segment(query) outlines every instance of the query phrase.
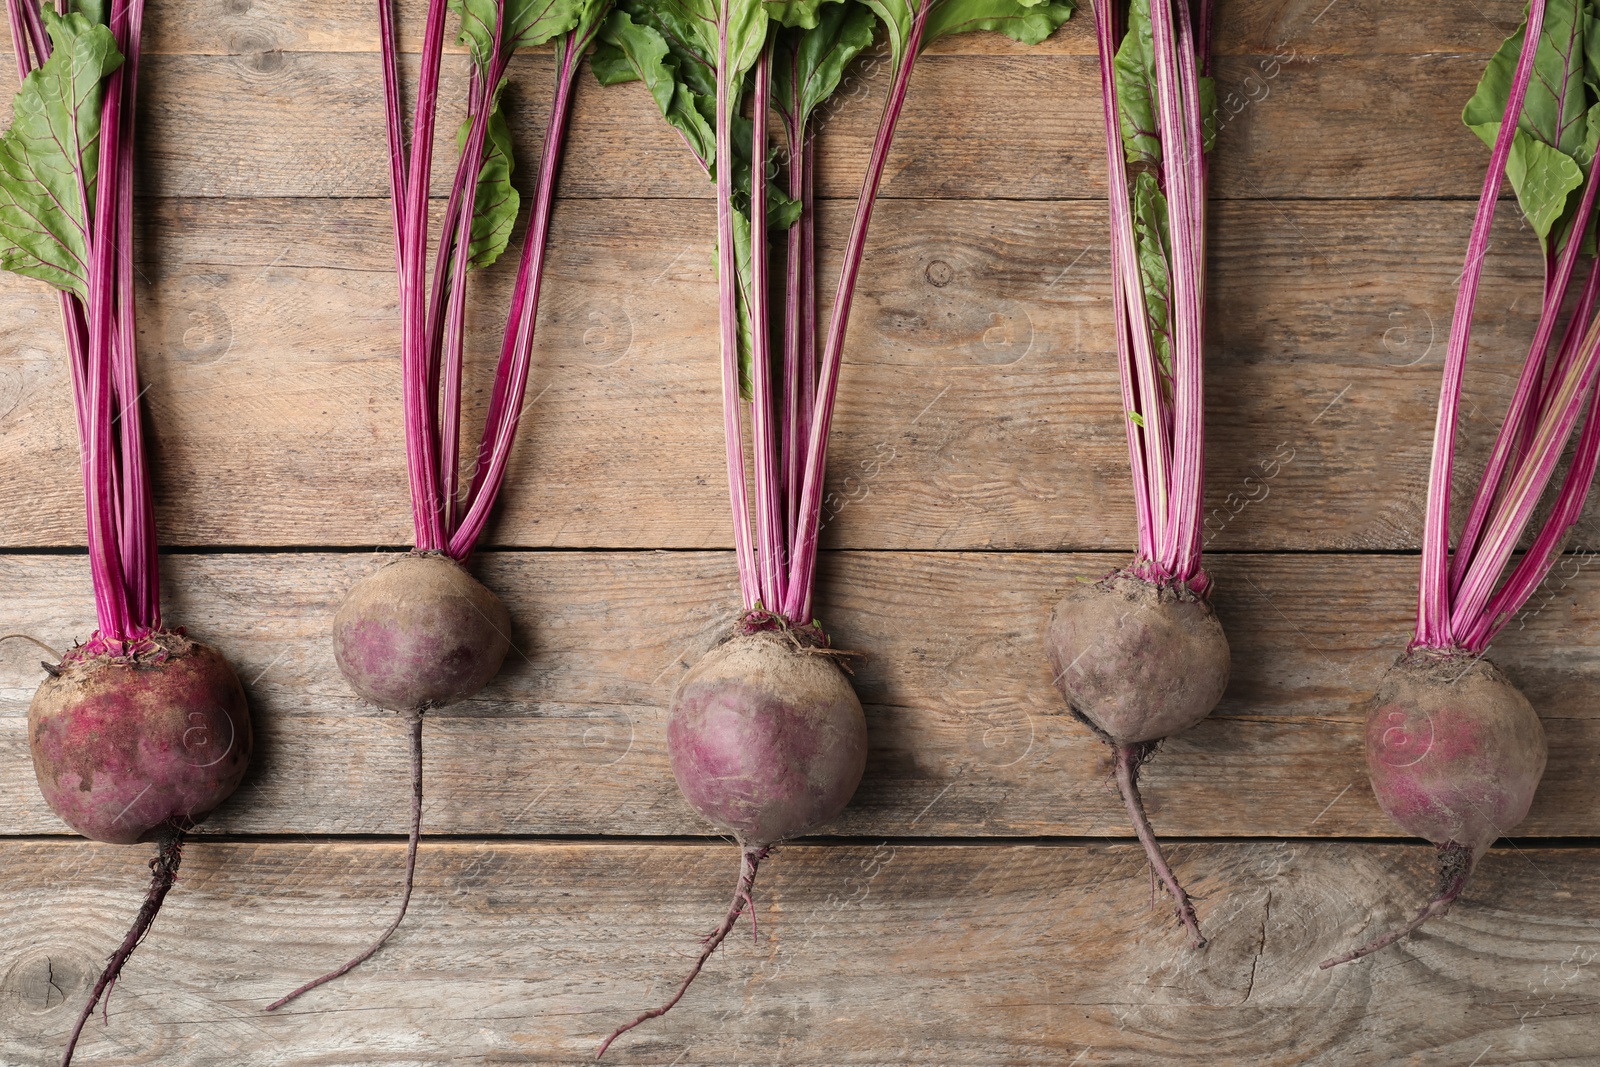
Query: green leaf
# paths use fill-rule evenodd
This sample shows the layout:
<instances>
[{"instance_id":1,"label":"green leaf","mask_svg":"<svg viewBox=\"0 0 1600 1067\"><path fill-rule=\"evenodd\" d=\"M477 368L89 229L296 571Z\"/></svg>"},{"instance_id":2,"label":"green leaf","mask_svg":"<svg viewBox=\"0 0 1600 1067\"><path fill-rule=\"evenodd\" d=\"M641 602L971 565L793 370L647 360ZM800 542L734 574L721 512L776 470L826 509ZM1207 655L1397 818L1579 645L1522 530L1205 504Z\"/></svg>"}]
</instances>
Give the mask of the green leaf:
<instances>
[{"instance_id":1,"label":"green leaf","mask_svg":"<svg viewBox=\"0 0 1600 1067\"><path fill-rule=\"evenodd\" d=\"M606 40L599 40L590 55L590 67L596 79L601 85L606 86L641 80L640 76L622 49Z\"/></svg>"},{"instance_id":2,"label":"green leaf","mask_svg":"<svg viewBox=\"0 0 1600 1067\"><path fill-rule=\"evenodd\" d=\"M1149 334L1162 378L1163 395L1171 396L1171 364L1170 317L1171 280L1170 269L1170 241L1167 204L1153 172L1141 171L1134 176L1132 203L1136 257L1139 267Z\"/></svg>"},{"instance_id":3,"label":"green leaf","mask_svg":"<svg viewBox=\"0 0 1600 1067\"><path fill-rule=\"evenodd\" d=\"M741 396L747 400L752 397L753 335L751 308L751 230L749 217L744 211L734 211L733 216L734 249L737 275L737 311L739 322L739 382Z\"/></svg>"},{"instance_id":4,"label":"green leaf","mask_svg":"<svg viewBox=\"0 0 1600 1067\"><path fill-rule=\"evenodd\" d=\"M873 12L885 28L892 64L898 68L905 58L917 6L910 0L862 0Z\"/></svg>"},{"instance_id":5,"label":"green leaf","mask_svg":"<svg viewBox=\"0 0 1600 1067\"><path fill-rule=\"evenodd\" d=\"M492 264L505 250L512 234L520 205L520 196L511 181L513 165L513 149L511 135L498 96L488 118L483 161L479 174L467 263L471 269L483 269ZM458 150L464 148L471 128L471 118L463 122L458 131Z\"/></svg>"},{"instance_id":6,"label":"green leaf","mask_svg":"<svg viewBox=\"0 0 1600 1067\"><path fill-rule=\"evenodd\" d=\"M1596 142L1591 85L1597 80L1596 69L1591 65L1600 55L1600 27L1583 0L1549 0L1529 84L1505 171L1524 214L1546 249L1563 241L1576 209L1583 168L1593 158ZM1463 122L1491 148L1499 134L1526 31L1525 22L1498 48L1463 111Z\"/></svg>"},{"instance_id":7,"label":"green leaf","mask_svg":"<svg viewBox=\"0 0 1600 1067\"><path fill-rule=\"evenodd\" d=\"M762 0L729 0L728 41L728 75L736 81L754 68L765 46L768 27L768 15ZM733 106L736 111L738 106L736 101ZM739 94L734 93L735 102Z\"/></svg>"},{"instance_id":8,"label":"green leaf","mask_svg":"<svg viewBox=\"0 0 1600 1067\"><path fill-rule=\"evenodd\" d=\"M1576 158L1586 137L1588 101L1584 84L1586 47L1593 31L1593 20L1579 0L1548 0L1534 68L1518 127L1546 145ZM1504 114L1526 30L1525 23L1505 40L1492 58L1474 94L1463 110L1463 121L1491 146Z\"/></svg>"},{"instance_id":9,"label":"green leaf","mask_svg":"<svg viewBox=\"0 0 1600 1067\"><path fill-rule=\"evenodd\" d=\"M845 70L861 52L871 46L876 30L876 16L869 8L854 2L827 4L810 28L787 30L781 35L773 66L773 96L782 110L804 122L838 90Z\"/></svg>"},{"instance_id":10,"label":"green leaf","mask_svg":"<svg viewBox=\"0 0 1600 1067\"><path fill-rule=\"evenodd\" d=\"M1565 212L1569 195L1582 185L1583 172L1570 156L1548 145L1519 129L1515 134L1506 166L1506 174L1516 192L1523 214L1543 243L1547 242L1553 225Z\"/></svg>"},{"instance_id":11,"label":"green leaf","mask_svg":"<svg viewBox=\"0 0 1600 1067\"><path fill-rule=\"evenodd\" d=\"M703 166L710 169L715 158L715 132L708 115L698 103L703 94L696 94L680 77L682 62L660 30L646 22L636 22L630 11L619 7L610 14L600 32L602 43L619 53L646 87L663 117L680 132ZM603 61L596 74L613 70Z\"/></svg>"},{"instance_id":12,"label":"green leaf","mask_svg":"<svg viewBox=\"0 0 1600 1067\"><path fill-rule=\"evenodd\" d=\"M816 28L823 15L830 6L849 0L763 0L770 20L783 27L789 28L810 29Z\"/></svg>"},{"instance_id":13,"label":"green leaf","mask_svg":"<svg viewBox=\"0 0 1600 1067\"><path fill-rule=\"evenodd\" d=\"M1153 34L1149 18L1149 0L1133 0L1129 10L1128 30L1114 58L1113 72L1123 144L1129 163L1158 165L1162 158L1162 147L1159 137L1158 106ZM1215 81L1201 75L1197 80L1202 127L1202 152L1209 152L1214 148L1218 106Z\"/></svg>"},{"instance_id":14,"label":"green leaf","mask_svg":"<svg viewBox=\"0 0 1600 1067\"><path fill-rule=\"evenodd\" d=\"M934 0L924 31L923 47L943 37L974 30L986 30L1000 32L1022 43L1031 45L1041 43L1069 18L1074 9L1073 0L949 0Z\"/></svg>"},{"instance_id":15,"label":"green leaf","mask_svg":"<svg viewBox=\"0 0 1600 1067\"><path fill-rule=\"evenodd\" d=\"M1149 0L1134 0L1129 9L1128 28L1114 58L1113 73L1123 144L1129 163L1159 164L1162 154L1158 131L1153 36L1149 18Z\"/></svg>"},{"instance_id":16,"label":"green leaf","mask_svg":"<svg viewBox=\"0 0 1600 1067\"><path fill-rule=\"evenodd\" d=\"M541 44L576 27L579 23L584 5L583 0L504 0L506 20L502 44L504 51ZM468 48L481 70L486 69L493 43L497 0L449 0L449 8L459 16L461 24L459 43Z\"/></svg>"},{"instance_id":17,"label":"green leaf","mask_svg":"<svg viewBox=\"0 0 1600 1067\"><path fill-rule=\"evenodd\" d=\"M0 268L43 281L87 300L90 212L94 200L104 79L123 62L110 30L77 13L58 15L49 4L41 8L46 29L54 45L50 58L24 80L14 100L12 125L0 138Z\"/></svg>"},{"instance_id":18,"label":"green leaf","mask_svg":"<svg viewBox=\"0 0 1600 1067\"><path fill-rule=\"evenodd\" d=\"M571 31L579 47L588 47L594 40L599 27L612 8L614 0L576 0L578 11L575 27Z\"/></svg>"},{"instance_id":19,"label":"green leaf","mask_svg":"<svg viewBox=\"0 0 1600 1067\"><path fill-rule=\"evenodd\" d=\"M663 117L680 132L709 175L716 177L716 70L720 9L716 0L622 0L602 27L597 77L609 84L636 78L644 82ZM733 148L733 227L740 348L739 359L742 388L748 393L751 370L752 336L750 322L751 231L750 220L752 121L734 111L728 117ZM758 0L731 0L728 27L728 62L735 103L742 97L746 74L760 56L769 26L768 14ZM768 230L788 228L799 217L800 205L769 181L766 194Z\"/></svg>"},{"instance_id":20,"label":"green leaf","mask_svg":"<svg viewBox=\"0 0 1600 1067\"><path fill-rule=\"evenodd\" d=\"M66 10L75 11L81 14L92 23L100 25L109 26L109 6L107 0L75 0L70 6L62 5Z\"/></svg>"},{"instance_id":21,"label":"green leaf","mask_svg":"<svg viewBox=\"0 0 1600 1067\"><path fill-rule=\"evenodd\" d=\"M1197 80L1200 97L1200 109L1202 117L1202 153L1210 153L1215 146L1219 107L1215 82L1211 77L1199 76Z\"/></svg>"}]
</instances>

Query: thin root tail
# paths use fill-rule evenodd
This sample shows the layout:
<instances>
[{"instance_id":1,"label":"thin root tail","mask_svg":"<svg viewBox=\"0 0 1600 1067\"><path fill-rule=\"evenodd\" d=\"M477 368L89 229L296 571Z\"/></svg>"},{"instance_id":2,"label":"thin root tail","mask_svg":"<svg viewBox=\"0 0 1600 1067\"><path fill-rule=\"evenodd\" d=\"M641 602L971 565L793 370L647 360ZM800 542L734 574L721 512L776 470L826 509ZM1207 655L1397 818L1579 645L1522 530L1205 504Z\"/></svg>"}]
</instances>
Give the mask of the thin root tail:
<instances>
[{"instance_id":1,"label":"thin root tail","mask_svg":"<svg viewBox=\"0 0 1600 1067\"><path fill-rule=\"evenodd\" d=\"M1436 896L1420 910L1410 922L1340 956L1323 961L1318 968L1324 970L1362 958L1397 942L1418 930L1430 919L1445 915L1463 890L1475 866L1478 853L1469 846L1451 842L1439 847L1440 887Z\"/></svg>"},{"instance_id":2,"label":"thin root tail","mask_svg":"<svg viewBox=\"0 0 1600 1067\"><path fill-rule=\"evenodd\" d=\"M411 760L412 811L403 890L398 912L388 927L362 952L338 968L304 984L266 1007L266 1011L275 1011L304 994L348 973L377 953L400 925L406 914L412 893L422 814L422 712L418 710L409 716Z\"/></svg>"},{"instance_id":3,"label":"thin root tail","mask_svg":"<svg viewBox=\"0 0 1600 1067\"><path fill-rule=\"evenodd\" d=\"M1174 899L1178 919L1190 934L1192 949L1204 948L1207 942L1200 929L1192 901L1172 871L1163 853L1147 818L1138 786L1138 769L1149 758L1154 746L1148 743L1113 746L1115 777L1135 832L1145 851L1151 868Z\"/></svg>"},{"instance_id":4,"label":"thin root tail","mask_svg":"<svg viewBox=\"0 0 1600 1067\"><path fill-rule=\"evenodd\" d=\"M681 1000L714 950L723 942L748 906L753 928L755 923L755 910L753 898L753 886L759 864L769 853L770 847L750 848L746 847L741 849L741 866L739 879L727 913L719 926L702 940L702 947L689 972L673 995L661 1005L646 1011L613 1032L599 1047L596 1054L596 1060L601 1059L614 1041L623 1034L649 1020L663 1016Z\"/></svg>"},{"instance_id":5,"label":"thin root tail","mask_svg":"<svg viewBox=\"0 0 1600 1067\"><path fill-rule=\"evenodd\" d=\"M68 1067L83 1029L95 1008L105 998L103 1017L108 1023L109 995L125 964L148 933L167 894L175 883L181 860L184 837L183 829L171 828L159 840L158 854L150 862L152 880L143 905L121 944L108 960L72 1030L62 1056L61 1067Z\"/></svg>"}]
</instances>

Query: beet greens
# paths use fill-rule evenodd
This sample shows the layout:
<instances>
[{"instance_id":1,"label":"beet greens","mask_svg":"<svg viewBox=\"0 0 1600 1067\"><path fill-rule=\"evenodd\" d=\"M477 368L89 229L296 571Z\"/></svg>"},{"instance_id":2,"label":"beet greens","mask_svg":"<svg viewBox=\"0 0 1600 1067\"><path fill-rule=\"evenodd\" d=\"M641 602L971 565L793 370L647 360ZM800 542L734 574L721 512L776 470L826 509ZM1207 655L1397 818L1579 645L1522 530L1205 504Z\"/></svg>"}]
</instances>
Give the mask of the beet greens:
<instances>
[{"instance_id":1,"label":"beet greens","mask_svg":"<svg viewBox=\"0 0 1600 1067\"><path fill-rule=\"evenodd\" d=\"M334 615L334 653L342 673L359 697L405 716L411 747L411 820L402 897L395 918L367 949L340 967L273 1002L271 1011L354 968L378 951L403 920L411 894L421 822L421 722L424 712L475 696L497 674L510 645L510 616L502 602L461 566L479 542L503 482L524 403L556 184L579 63L609 9L609 0L429 0L410 141L403 126L397 38L391 0L379 0L378 6L401 320L402 393L415 548L354 587ZM555 86L527 228L484 425L470 479L462 484L461 415L468 273L489 267L510 244L521 200L512 180L513 144L501 101L513 51L554 41ZM438 246L429 255L430 184L447 13L452 10L460 19L459 41L470 52L466 115L457 132L458 158L440 224Z\"/></svg>"},{"instance_id":2,"label":"beet greens","mask_svg":"<svg viewBox=\"0 0 1600 1067\"><path fill-rule=\"evenodd\" d=\"M843 811L865 770L865 717L812 606L828 436L838 390L850 307L864 258L868 228L917 55L935 39L971 29L997 29L1029 44L1044 40L1071 12L1064 0L872 0L761 2L754 0L620 0L601 32L592 67L603 84L639 80L715 184L721 372L726 462L743 611L729 634L684 677L674 697L667 739L675 777L690 805L740 844L740 877L729 910L670 999L619 1028L599 1047L601 1055L621 1033L671 1010L752 901L756 868L778 842L817 829ZM891 81L845 246L836 299L820 335L815 273L815 135L819 111L837 91L849 65L872 44L877 24L883 25ZM784 160L768 146L772 121L783 130ZM774 308L771 293L781 283L784 302Z\"/></svg>"},{"instance_id":3,"label":"beet greens","mask_svg":"<svg viewBox=\"0 0 1600 1067\"><path fill-rule=\"evenodd\" d=\"M1525 697L1483 654L1547 576L1580 514L1600 457L1600 428L1592 398L1600 365L1600 316L1594 315L1600 279L1595 252L1596 144L1600 137L1600 18L1581 0L1531 0L1525 23L1497 50L1462 118L1492 150L1467 248L1446 353L1430 469L1415 636L1381 683L1367 719L1366 752L1369 772L1380 806L1406 831L1439 847L1440 889L1409 923L1323 965L1349 962L1396 942L1449 910L1487 848L1524 819L1545 766L1547 747L1539 717ZM1457 421L1473 316L1496 205L1505 178L1511 181L1525 222L1540 242L1545 276L1540 315L1518 381L1452 554L1449 545ZM1519 560L1512 559L1577 429L1576 444L1551 509Z\"/></svg>"},{"instance_id":4,"label":"beet greens","mask_svg":"<svg viewBox=\"0 0 1600 1067\"><path fill-rule=\"evenodd\" d=\"M87 519L87 544L98 626L88 641L73 647L50 666L29 707L29 741L38 784L50 808L77 832L101 842L156 842L150 889L131 929L105 965L68 1038L61 1063L69 1064L85 1024L151 926L177 876L185 833L235 790L248 763L252 738L243 689L220 653L162 624L156 534L139 404L133 251L134 118L143 7L141 0L113 6L82 0L58 9L29 0L7 0L21 87L13 100L11 125L0 137L0 267L58 289L82 459Z\"/></svg>"}]
</instances>

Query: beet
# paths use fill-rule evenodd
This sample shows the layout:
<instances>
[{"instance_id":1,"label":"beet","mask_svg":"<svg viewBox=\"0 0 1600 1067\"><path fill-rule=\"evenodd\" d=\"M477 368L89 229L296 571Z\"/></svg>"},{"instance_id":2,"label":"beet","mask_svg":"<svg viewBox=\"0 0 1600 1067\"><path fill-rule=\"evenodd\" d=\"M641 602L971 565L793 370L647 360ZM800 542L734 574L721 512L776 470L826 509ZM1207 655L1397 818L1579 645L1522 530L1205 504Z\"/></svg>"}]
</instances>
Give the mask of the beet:
<instances>
[{"instance_id":1,"label":"beet","mask_svg":"<svg viewBox=\"0 0 1600 1067\"><path fill-rule=\"evenodd\" d=\"M1151 863L1173 897L1179 917L1197 948L1205 944L1190 898L1169 867L1148 822L1138 785L1138 773L1163 738L1201 722L1221 699L1229 679L1230 655L1223 629L1208 603L1183 582L1153 582L1120 570L1096 582L1075 584L1053 610L1044 640L1056 683L1072 713L1112 748L1115 777L1137 835Z\"/></svg>"},{"instance_id":2,"label":"beet","mask_svg":"<svg viewBox=\"0 0 1600 1067\"><path fill-rule=\"evenodd\" d=\"M1524 820L1546 765L1547 745L1540 720L1528 700L1491 661L1464 653L1414 649L1401 656L1386 673L1371 704L1366 725L1366 757L1373 790L1382 809L1407 833L1426 839L1439 848L1440 886L1434 898L1407 924L1321 966L1325 968L1358 959L1411 934L1431 918L1446 914L1465 886L1478 860L1493 842Z\"/></svg>"},{"instance_id":3,"label":"beet","mask_svg":"<svg viewBox=\"0 0 1600 1067\"><path fill-rule=\"evenodd\" d=\"M412 813L403 891L396 919L361 955L267 1006L270 1011L347 972L375 953L404 918L412 890L422 808L422 717L426 711L471 698L496 676L510 647L510 617L502 602L461 567L478 546L505 481L525 403L558 176L578 71L612 5L607 2L544 9L498 3L472 9L453 0L426 0L411 121L404 120L401 35L394 5L384 0L377 13L400 313L400 389L415 549L354 587L335 615L334 657L353 690L369 703L402 713L410 736ZM462 404L471 273L489 268L508 247L521 216L527 223L474 462L465 463ZM510 173L516 165L500 107L517 47L549 40L556 47L555 78L531 199L525 206ZM449 195L435 199L427 176L435 170L433 132L440 127L440 82L447 40L467 45L473 88L456 145L458 155ZM451 12L460 17L458 34L446 30Z\"/></svg>"},{"instance_id":4,"label":"beet","mask_svg":"<svg viewBox=\"0 0 1600 1067\"><path fill-rule=\"evenodd\" d=\"M215 649L172 632L153 634L137 656L115 655L81 646L67 653L56 673L42 683L29 706L29 738L38 785L51 809L78 833L95 840L122 845L153 840L164 830L195 825L236 789L246 769L253 743L243 688L228 662Z\"/></svg>"},{"instance_id":5,"label":"beet","mask_svg":"<svg viewBox=\"0 0 1600 1067\"><path fill-rule=\"evenodd\" d=\"M703 657L682 680L674 697L667 735L669 754L678 788L698 813L746 847L768 846L817 828L842 812L863 777L867 750L866 726L861 704L849 682L829 656L797 648L776 633L762 632L733 636Z\"/></svg>"},{"instance_id":6,"label":"beet","mask_svg":"<svg viewBox=\"0 0 1600 1067\"><path fill-rule=\"evenodd\" d=\"M473 697L498 674L510 645L511 616L499 598L470 575L456 559L439 551L414 551L390 561L353 587L337 610L332 627L335 660L351 688L370 704L403 713L410 742L411 816L402 893L396 915L385 930L360 953L337 968L306 983L266 1006L272 1012L307 992L347 974L380 950L404 919L412 893L422 814L422 717L427 710L447 706Z\"/></svg>"},{"instance_id":7,"label":"beet","mask_svg":"<svg viewBox=\"0 0 1600 1067\"><path fill-rule=\"evenodd\" d=\"M84 1025L149 930L178 873L184 834L235 791L249 763L252 733L244 692L233 669L217 651L176 631L157 630L133 640L109 642L97 634L89 643L70 649L37 690L29 708L29 740L38 785L50 809L84 837L119 845L153 840L159 846L146 899L131 928L100 974L65 1046L62 1063L69 1064Z\"/></svg>"},{"instance_id":8,"label":"beet","mask_svg":"<svg viewBox=\"0 0 1600 1067\"><path fill-rule=\"evenodd\" d=\"M367 702L389 710L416 711L450 705L476 695L498 672L509 649L510 616L502 601L446 554L435 552L411 552L388 563L354 587L337 610L333 625L334 654L339 667L352 689Z\"/></svg>"},{"instance_id":9,"label":"beet","mask_svg":"<svg viewBox=\"0 0 1600 1067\"><path fill-rule=\"evenodd\" d=\"M1221 626L1208 603L1180 583L1153 583L1119 570L1094 583L1083 582L1069 589L1052 613L1045 643L1056 684L1074 714L1115 747L1158 741L1190 727L1205 718L1220 700L1228 682L1230 661L1228 645Z\"/></svg>"},{"instance_id":10,"label":"beet","mask_svg":"<svg viewBox=\"0 0 1600 1067\"><path fill-rule=\"evenodd\" d=\"M771 629L742 627L704 656L685 676L674 695L666 740L675 778L684 796L703 817L733 837L740 848L740 872L733 899L721 924L705 938L695 962L672 997L614 1031L598 1049L598 1059L621 1034L666 1013L681 1000L709 957L748 907L754 920L753 888L758 866L778 842L816 830L843 812L864 774L868 741L864 714L858 698L828 647L813 644L815 627L800 630L779 624Z\"/></svg>"}]
</instances>

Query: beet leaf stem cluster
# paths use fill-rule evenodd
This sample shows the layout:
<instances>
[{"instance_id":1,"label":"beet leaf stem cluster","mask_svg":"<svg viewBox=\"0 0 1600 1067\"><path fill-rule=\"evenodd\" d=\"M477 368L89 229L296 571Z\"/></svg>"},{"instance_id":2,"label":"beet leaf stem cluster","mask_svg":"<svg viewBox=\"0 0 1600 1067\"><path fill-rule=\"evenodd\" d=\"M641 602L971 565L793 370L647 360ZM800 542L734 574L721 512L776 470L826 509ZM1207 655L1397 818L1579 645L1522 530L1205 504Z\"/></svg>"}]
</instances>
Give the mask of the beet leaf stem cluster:
<instances>
[{"instance_id":1,"label":"beet leaf stem cluster","mask_svg":"<svg viewBox=\"0 0 1600 1067\"><path fill-rule=\"evenodd\" d=\"M160 626L158 565L151 492L139 408L133 252L133 167L135 102L143 1L135 0L109 5L91 0L64 3L62 10L35 0L6 0L21 86L14 100L12 125L0 138L0 268L43 281L59 290L81 449L87 516L87 543L99 628L89 645L92 652L127 653Z\"/></svg>"},{"instance_id":2,"label":"beet leaf stem cluster","mask_svg":"<svg viewBox=\"0 0 1600 1067\"><path fill-rule=\"evenodd\" d=\"M994 29L1030 44L1045 39L1072 12L1068 0L844 0L620 0L601 32L593 69L604 84L639 80L715 183L724 434L736 557L744 608L772 613L795 625L810 625L830 428L839 391L850 308L865 258L869 226L917 55L933 39L972 29ZM815 215L816 130L822 108L839 89L851 65L871 46L880 26L888 59L889 85L846 241L835 298L823 326L817 301ZM782 158L768 148L772 125L783 132Z\"/></svg>"},{"instance_id":3,"label":"beet leaf stem cluster","mask_svg":"<svg viewBox=\"0 0 1600 1067\"><path fill-rule=\"evenodd\" d=\"M1446 353L1427 500L1415 647L1482 652L1546 578L1583 506L1600 458L1600 425L1591 402L1600 365L1600 320L1594 313L1600 282L1595 253L1596 143L1600 138L1600 71L1583 45L1600 33L1600 19L1580 0L1531 0L1525 23L1498 50L1462 118L1492 149L1463 267ZM1525 219L1542 243L1545 279L1540 317L1510 404L1471 503L1453 554L1449 547L1451 498L1458 413L1475 307L1497 201L1505 178L1510 178ZM1519 561L1510 562L1581 418L1583 424L1552 509Z\"/></svg>"}]
</instances>

